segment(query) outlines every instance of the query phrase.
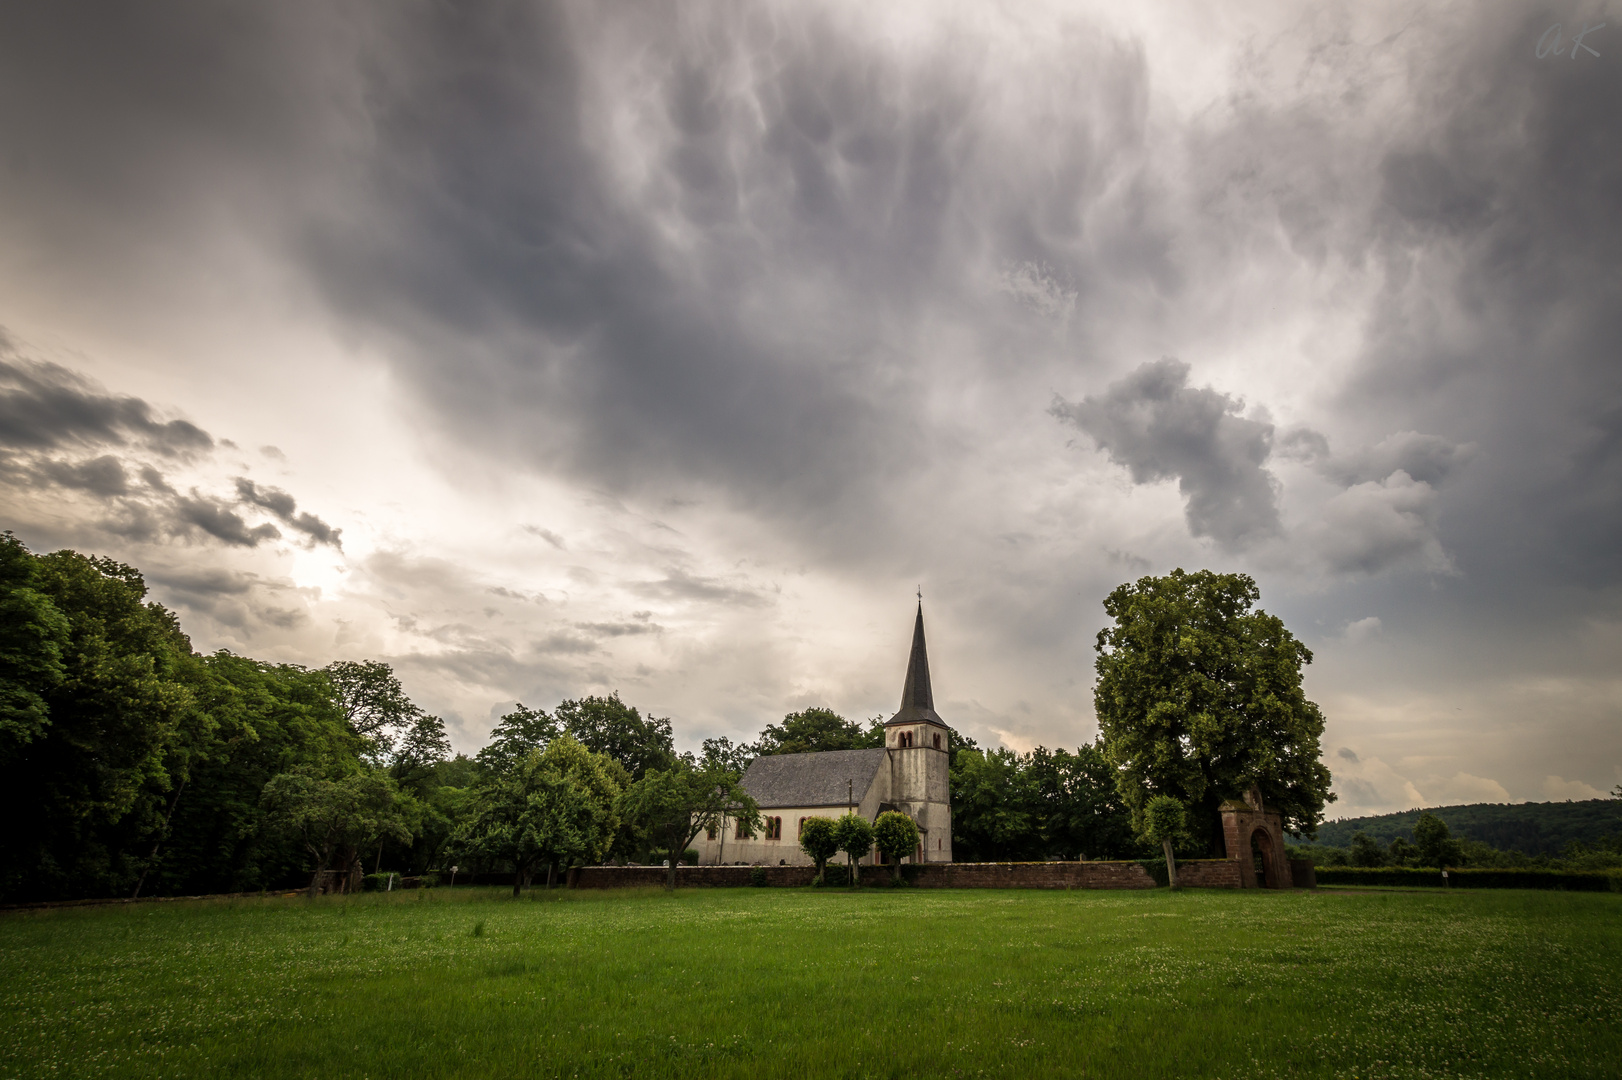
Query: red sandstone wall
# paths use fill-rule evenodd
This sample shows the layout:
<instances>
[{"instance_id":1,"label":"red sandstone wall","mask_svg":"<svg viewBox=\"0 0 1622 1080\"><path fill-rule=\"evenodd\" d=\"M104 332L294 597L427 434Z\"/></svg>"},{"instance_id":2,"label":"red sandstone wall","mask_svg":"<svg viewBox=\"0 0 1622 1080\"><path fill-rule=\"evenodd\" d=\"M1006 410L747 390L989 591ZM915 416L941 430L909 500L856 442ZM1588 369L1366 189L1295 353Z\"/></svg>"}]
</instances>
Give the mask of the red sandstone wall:
<instances>
[{"instance_id":1,"label":"red sandstone wall","mask_svg":"<svg viewBox=\"0 0 1622 1080\"><path fill-rule=\"evenodd\" d=\"M1239 864L1232 860L1178 860L1179 884L1186 887L1219 888L1241 888L1242 884Z\"/></svg>"}]
</instances>

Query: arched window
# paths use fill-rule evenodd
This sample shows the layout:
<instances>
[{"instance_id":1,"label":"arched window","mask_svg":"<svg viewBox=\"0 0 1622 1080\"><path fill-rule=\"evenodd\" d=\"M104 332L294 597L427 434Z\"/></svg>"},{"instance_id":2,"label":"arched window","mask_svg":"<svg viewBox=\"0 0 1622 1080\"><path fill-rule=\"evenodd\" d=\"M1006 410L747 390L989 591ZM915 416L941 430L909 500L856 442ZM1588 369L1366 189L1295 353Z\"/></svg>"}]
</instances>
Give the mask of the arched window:
<instances>
[{"instance_id":1,"label":"arched window","mask_svg":"<svg viewBox=\"0 0 1622 1080\"><path fill-rule=\"evenodd\" d=\"M938 750L941 749L941 736L937 733L933 735L933 747Z\"/></svg>"}]
</instances>

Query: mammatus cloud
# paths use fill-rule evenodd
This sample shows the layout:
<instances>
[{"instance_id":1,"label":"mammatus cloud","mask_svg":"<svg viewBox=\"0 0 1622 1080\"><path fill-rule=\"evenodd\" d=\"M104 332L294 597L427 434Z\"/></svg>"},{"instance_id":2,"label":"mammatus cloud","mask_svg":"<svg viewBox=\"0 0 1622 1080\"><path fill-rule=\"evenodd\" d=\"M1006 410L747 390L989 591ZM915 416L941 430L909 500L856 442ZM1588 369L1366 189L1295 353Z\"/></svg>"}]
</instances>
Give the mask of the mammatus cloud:
<instances>
[{"instance_id":1,"label":"mammatus cloud","mask_svg":"<svg viewBox=\"0 0 1622 1080\"><path fill-rule=\"evenodd\" d=\"M1097 396L1084 397L1078 404L1056 398L1051 413L1089 435L1113 462L1127 468L1135 484L1150 484L1175 478L1186 501L1186 518L1192 535L1210 537L1229 548L1240 548L1280 531L1276 479L1264 466L1271 452L1273 428L1269 422L1242 417L1244 402L1210 388L1188 386L1189 365L1172 357L1144 364Z\"/></svg>"}]
</instances>

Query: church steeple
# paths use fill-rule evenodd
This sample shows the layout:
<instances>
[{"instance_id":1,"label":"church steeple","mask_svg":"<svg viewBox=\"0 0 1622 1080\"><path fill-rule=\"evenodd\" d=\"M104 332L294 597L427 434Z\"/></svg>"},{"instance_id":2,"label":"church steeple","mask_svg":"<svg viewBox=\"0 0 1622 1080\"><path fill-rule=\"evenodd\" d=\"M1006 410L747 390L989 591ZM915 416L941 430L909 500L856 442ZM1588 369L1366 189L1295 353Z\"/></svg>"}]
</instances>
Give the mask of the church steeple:
<instances>
[{"instance_id":1,"label":"church steeple","mask_svg":"<svg viewBox=\"0 0 1622 1080\"><path fill-rule=\"evenodd\" d=\"M945 722L934 711L920 599L916 617L911 652L907 669L900 710L888 721L886 726L905 723L930 722L945 726Z\"/></svg>"}]
</instances>

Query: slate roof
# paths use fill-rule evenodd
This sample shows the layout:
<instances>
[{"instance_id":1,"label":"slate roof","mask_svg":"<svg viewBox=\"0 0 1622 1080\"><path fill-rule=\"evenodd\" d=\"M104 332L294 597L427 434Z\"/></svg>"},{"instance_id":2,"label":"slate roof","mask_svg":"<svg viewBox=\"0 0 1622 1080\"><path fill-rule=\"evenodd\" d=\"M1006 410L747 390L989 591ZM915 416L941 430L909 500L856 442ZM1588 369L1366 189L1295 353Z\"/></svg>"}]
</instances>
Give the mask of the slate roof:
<instances>
[{"instance_id":1,"label":"slate roof","mask_svg":"<svg viewBox=\"0 0 1622 1080\"><path fill-rule=\"evenodd\" d=\"M860 804L882 766L886 764L888 751L882 748L762 756L755 758L741 778L740 785L762 808L844 806L850 803Z\"/></svg>"},{"instance_id":2,"label":"slate roof","mask_svg":"<svg viewBox=\"0 0 1622 1080\"><path fill-rule=\"evenodd\" d=\"M945 727L950 726L934 711L920 600L916 619L914 635L904 686L901 708L885 725L888 726L926 721L935 723Z\"/></svg>"}]
</instances>

